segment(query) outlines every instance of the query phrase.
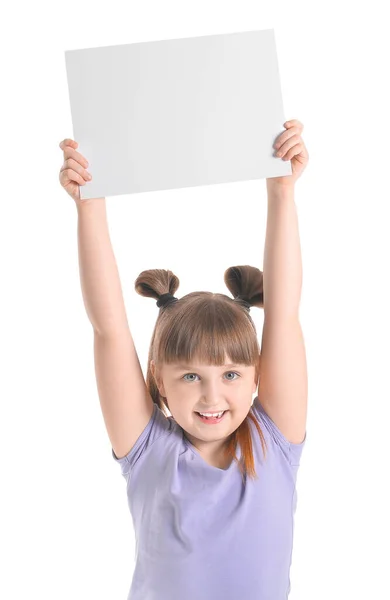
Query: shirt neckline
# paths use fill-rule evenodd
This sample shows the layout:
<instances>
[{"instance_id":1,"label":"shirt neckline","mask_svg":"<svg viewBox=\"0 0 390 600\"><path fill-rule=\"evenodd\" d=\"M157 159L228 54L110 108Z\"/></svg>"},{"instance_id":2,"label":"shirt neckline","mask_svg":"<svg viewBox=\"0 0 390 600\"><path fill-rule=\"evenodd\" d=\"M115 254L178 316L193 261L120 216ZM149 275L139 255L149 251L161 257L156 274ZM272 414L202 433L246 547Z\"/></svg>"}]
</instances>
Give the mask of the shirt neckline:
<instances>
[{"instance_id":1,"label":"shirt neckline","mask_svg":"<svg viewBox=\"0 0 390 600\"><path fill-rule=\"evenodd\" d=\"M197 457L206 465L211 468L224 473L230 471L235 463L235 461L233 458L230 464L226 469L209 464L199 452L196 448L186 437L182 428L182 434L184 442L193 454ZM238 459L242 458L241 457L241 449L238 443Z\"/></svg>"}]
</instances>

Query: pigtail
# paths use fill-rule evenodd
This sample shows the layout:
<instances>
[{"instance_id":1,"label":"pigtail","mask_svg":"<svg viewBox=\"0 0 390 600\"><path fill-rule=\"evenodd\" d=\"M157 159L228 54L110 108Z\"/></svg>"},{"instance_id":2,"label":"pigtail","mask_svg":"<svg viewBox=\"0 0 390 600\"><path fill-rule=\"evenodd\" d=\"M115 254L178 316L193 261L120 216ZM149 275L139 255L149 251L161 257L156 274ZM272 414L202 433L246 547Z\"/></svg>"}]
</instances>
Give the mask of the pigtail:
<instances>
[{"instance_id":1,"label":"pigtail","mask_svg":"<svg viewBox=\"0 0 390 600\"><path fill-rule=\"evenodd\" d=\"M169 293L174 295L179 286L179 279L172 271L163 269L152 269L150 270L146 270L140 273L135 282L135 291L142 296L155 298L157 300L161 295Z\"/></svg>"},{"instance_id":2,"label":"pigtail","mask_svg":"<svg viewBox=\"0 0 390 600\"><path fill-rule=\"evenodd\" d=\"M234 266L227 269L224 274L224 281L226 285L236 301L244 300L246 302L251 306L255 306L263 308L264 304L263 289L263 273L258 268L248 265L244 265L242 266Z\"/></svg>"}]
</instances>

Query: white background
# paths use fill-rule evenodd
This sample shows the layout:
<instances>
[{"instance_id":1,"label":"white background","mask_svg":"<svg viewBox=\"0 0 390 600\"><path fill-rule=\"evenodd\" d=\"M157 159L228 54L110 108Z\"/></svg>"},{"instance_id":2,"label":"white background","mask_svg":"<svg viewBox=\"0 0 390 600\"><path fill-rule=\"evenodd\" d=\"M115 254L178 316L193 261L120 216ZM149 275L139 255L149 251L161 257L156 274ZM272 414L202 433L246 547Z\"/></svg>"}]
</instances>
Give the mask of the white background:
<instances>
[{"instance_id":1,"label":"white background","mask_svg":"<svg viewBox=\"0 0 390 600\"><path fill-rule=\"evenodd\" d=\"M273 28L275 32L286 120L297 118L304 124L303 137L310 155L309 166L295 186L304 272L300 316L305 338L309 373L309 406L306 443L299 472L290 600L388 599L389 523L389 366L389 130L388 23L382 2L277 2L175 1L69 2L43 2L8 4L2 20L1 171L1 387L0 442L1 472L0 543L1 561L0 596L9 600L31 597L43 600L126 600L134 565L133 527L127 505L125 483L114 460L98 402L93 360L93 331L84 308L79 279L77 247L77 212L73 201L61 187L58 177L63 158L58 142L73 135L63 50ZM180 279L178 298L196 289L227 293L222 273L231 265L251 264L262 269L266 219L266 180L250 181L107 198L110 233L120 273L130 326L145 374L148 346L158 310L154 300L137 295L133 284L140 271L151 268L171 269ZM254 307L251 312L260 338L264 314Z\"/></svg>"}]
</instances>

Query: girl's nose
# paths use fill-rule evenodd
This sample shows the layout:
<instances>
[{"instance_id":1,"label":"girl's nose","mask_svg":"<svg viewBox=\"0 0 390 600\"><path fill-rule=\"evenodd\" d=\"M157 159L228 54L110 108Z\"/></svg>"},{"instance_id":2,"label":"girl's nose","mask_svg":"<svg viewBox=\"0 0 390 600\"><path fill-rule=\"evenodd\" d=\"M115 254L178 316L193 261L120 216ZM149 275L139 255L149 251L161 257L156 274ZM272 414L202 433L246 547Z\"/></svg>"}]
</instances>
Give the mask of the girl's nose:
<instances>
[{"instance_id":1,"label":"girl's nose","mask_svg":"<svg viewBox=\"0 0 390 600\"><path fill-rule=\"evenodd\" d=\"M213 406L219 406L222 393L217 383L209 383L205 384L202 390L203 396L203 401L204 405L212 407Z\"/></svg>"}]
</instances>

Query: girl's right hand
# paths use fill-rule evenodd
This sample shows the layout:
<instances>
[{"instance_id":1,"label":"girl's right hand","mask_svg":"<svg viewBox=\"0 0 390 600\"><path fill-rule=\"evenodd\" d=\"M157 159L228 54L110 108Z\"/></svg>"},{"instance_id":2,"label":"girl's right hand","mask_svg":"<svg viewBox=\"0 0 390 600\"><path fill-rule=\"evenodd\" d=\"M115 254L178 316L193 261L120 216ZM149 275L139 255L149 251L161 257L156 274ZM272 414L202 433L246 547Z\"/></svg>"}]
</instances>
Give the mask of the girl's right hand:
<instances>
[{"instance_id":1,"label":"girl's right hand","mask_svg":"<svg viewBox=\"0 0 390 600\"><path fill-rule=\"evenodd\" d=\"M78 206L88 201L80 199L80 185L84 185L92 179L87 170L88 163L84 157L79 153L76 150L78 143L71 139L67 138L60 142L59 147L64 151L64 162L60 170L59 179L62 186L74 200Z\"/></svg>"}]
</instances>

